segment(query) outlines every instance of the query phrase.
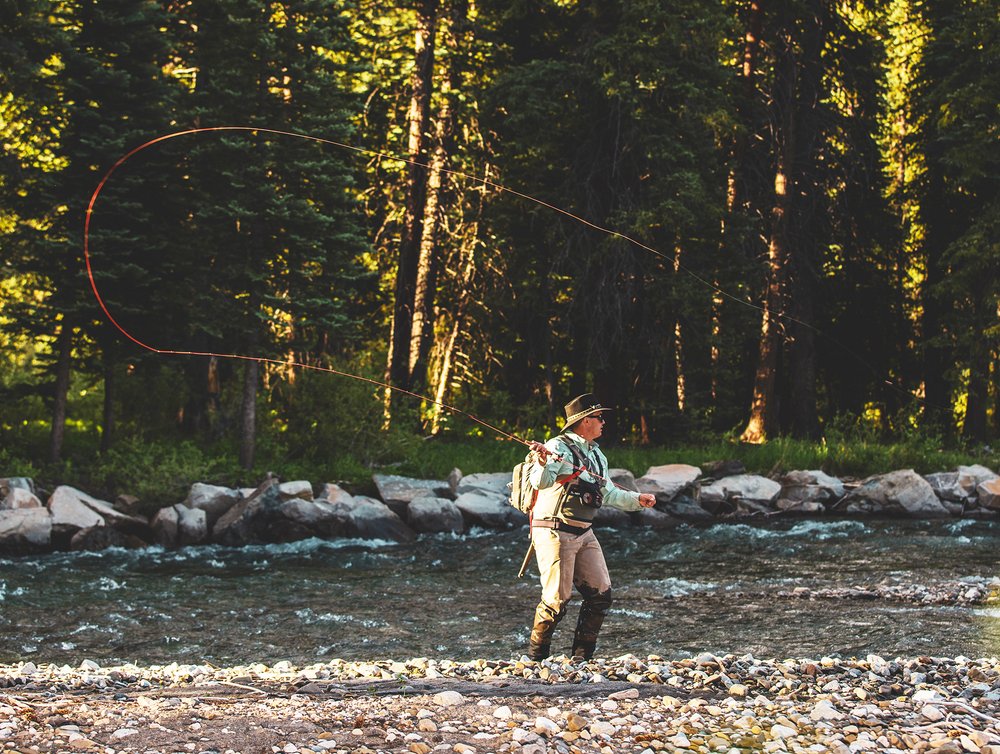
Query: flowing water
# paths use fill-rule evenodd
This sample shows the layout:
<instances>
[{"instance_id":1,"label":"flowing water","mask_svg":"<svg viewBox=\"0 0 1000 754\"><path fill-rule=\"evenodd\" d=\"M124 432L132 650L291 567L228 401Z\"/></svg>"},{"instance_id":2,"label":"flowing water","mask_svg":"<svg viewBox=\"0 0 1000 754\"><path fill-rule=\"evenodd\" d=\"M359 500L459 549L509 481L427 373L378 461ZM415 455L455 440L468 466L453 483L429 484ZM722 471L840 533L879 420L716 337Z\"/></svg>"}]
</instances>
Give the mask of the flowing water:
<instances>
[{"instance_id":1,"label":"flowing water","mask_svg":"<svg viewBox=\"0 0 1000 754\"><path fill-rule=\"evenodd\" d=\"M299 665L333 659L509 658L521 655L539 590L534 570L519 581L515 577L528 542L525 530L426 536L409 545L357 540L319 541L242 548L204 547L57 554L0 560L0 662L36 661L75 664L87 658L101 662L238 664L287 660ZM1000 610L989 607L932 606L881 599L798 599L782 595L798 587L813 589L882 585L940 585L953 582L992 583L995 578L1000 521L783 520L762 524L721 524L664 531L641 529L599 531L615 587L616 601L602 634L599 655L614 656L628 652L677 658L704 651L774 657L960 655L979 657L1000 655ZM574 604L556 635L553 651L567 651L575 618Z\"/></svg>"}]
</instances>

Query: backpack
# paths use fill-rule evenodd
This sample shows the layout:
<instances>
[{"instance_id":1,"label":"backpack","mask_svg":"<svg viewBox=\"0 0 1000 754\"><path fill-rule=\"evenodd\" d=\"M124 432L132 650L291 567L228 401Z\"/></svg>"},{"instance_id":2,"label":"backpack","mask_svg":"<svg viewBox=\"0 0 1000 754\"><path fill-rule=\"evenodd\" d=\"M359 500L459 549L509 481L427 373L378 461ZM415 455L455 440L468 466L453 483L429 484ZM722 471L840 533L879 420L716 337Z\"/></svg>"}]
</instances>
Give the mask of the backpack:
<instances>
[{"instance_id":1,"label":"backpack","mask_svg":"<svg viewBox=\"0 0 1000 754\"><path fill-rule=\"evenodd\" d=\"M532 486L529 479L532 466L535 464L533 454L529 452L523 461L515 466L512 471L512 479L508 486L510 492L509 503L520 512L530 516L539 491ZM573 457L573 464L577 467L572 474L557 480L559 484L568 485L579 476L585 465L585 459L575 444L563 435L559 435L557 439L561 439L569 449Z\"/></svg>"}]
</instances>

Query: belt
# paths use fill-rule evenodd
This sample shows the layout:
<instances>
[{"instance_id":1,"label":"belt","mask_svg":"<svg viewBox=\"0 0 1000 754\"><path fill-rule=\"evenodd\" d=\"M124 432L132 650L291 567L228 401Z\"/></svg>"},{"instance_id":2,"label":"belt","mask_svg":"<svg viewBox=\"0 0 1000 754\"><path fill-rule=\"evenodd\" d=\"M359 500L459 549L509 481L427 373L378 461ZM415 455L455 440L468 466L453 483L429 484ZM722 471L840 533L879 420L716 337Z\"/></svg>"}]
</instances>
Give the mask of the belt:
<instances>
[{"instance_id":1,"label":"belt","mask_svg":"<svg viewBox=\"0 0 1000 754\"><path fill-rule=\"evenodd\" d=\"M592 527L575 526L560 520L541 519L539 520L532 520L531 524L532 528L547 528L570 533L578 537L588 531Z\"/></svg>"}]
</instances>

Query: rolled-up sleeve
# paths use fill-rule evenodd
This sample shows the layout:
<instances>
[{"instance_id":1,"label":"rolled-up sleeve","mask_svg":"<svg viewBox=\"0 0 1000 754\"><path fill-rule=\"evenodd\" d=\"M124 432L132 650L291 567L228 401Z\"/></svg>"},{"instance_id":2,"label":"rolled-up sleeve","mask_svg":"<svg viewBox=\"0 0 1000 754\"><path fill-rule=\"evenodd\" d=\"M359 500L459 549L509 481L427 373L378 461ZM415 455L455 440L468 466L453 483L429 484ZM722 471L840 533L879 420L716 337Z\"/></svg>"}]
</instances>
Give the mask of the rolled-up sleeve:
<instances>
[{"instance_id":1,"label":"rolled-up sleeve","mask_svg":"<svg viewBox=\"0 0 1000 754\"><path fill-rule=\"evenodd\" d=\"M573 467L572 460L572 453L555 437L545 443L545 447L552 453L547 464L543 466L533 464L529 474L529 482L534 489L545 489L552 486L560 476L564 476L572 472Z\"/></svg>"}]
</instances>

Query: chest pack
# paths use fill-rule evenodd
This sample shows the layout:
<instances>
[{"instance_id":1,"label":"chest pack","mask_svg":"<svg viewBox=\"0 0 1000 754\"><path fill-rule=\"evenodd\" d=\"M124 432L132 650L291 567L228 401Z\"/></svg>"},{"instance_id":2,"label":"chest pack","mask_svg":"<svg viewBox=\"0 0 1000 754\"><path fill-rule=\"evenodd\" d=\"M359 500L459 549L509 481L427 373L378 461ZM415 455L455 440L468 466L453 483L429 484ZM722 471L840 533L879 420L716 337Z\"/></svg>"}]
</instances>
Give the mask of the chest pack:
<instances>
[{"instance_id":1,"label":"chest pack","mask_svg":"<svg viewBox=\"0 0 1000 754\"><path fill-rule=\"evenodd\" d=\"M530 515L535 503L539 491L531 485L529 478L531 470L535 462L533 453L528 453L523 461L515 466L512 471L512 479L508 486L510 492L509 503L518 510L526 515ZM574 472L563 477L557 478L556 482L568 490L576 483L586 486L591 499L596 500L600 497L599 485L592 483L576 482L578 478L584 469L590 470L586 458L573 441L560 434L558 437L569 450L573 458ZM595 507L600 507L600 502L597 502Z\"/></svg>"}]
</instances>

